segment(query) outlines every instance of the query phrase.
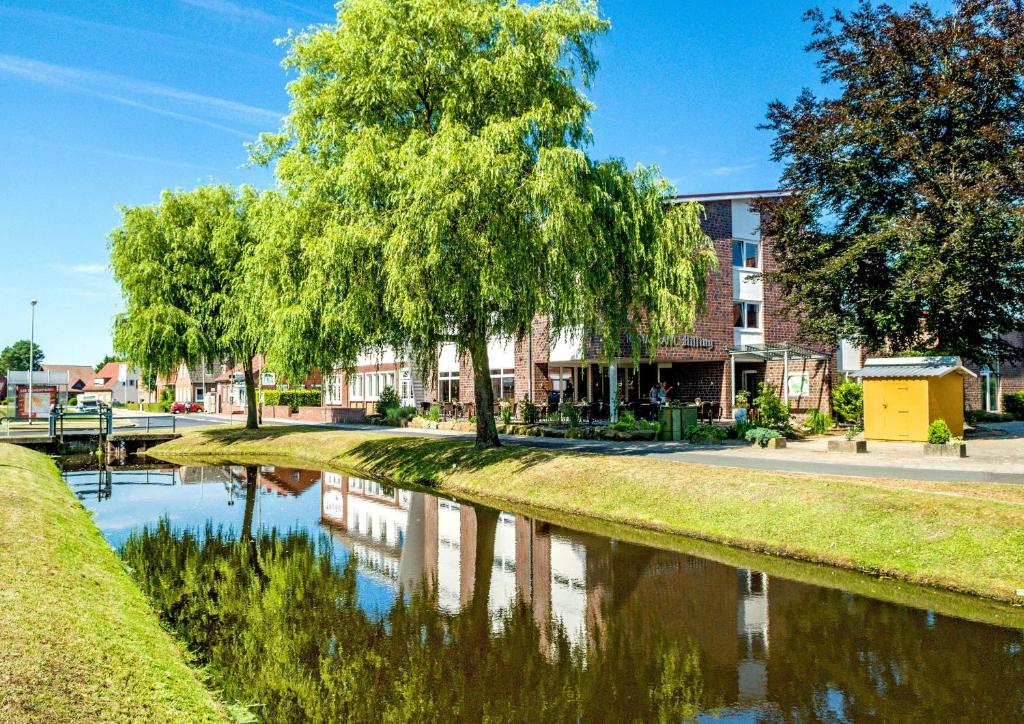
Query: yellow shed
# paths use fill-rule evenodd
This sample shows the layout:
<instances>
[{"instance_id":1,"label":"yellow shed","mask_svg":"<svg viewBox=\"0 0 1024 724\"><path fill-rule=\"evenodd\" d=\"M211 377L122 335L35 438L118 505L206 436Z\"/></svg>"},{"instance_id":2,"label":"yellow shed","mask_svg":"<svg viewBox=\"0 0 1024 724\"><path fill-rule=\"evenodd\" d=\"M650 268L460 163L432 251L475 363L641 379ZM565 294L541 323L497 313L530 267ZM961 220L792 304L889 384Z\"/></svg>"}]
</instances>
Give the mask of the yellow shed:
<instances>
[{"instance_id":1,"label":"yellow shed","mask_svg":"<svg viewBox=\"0 0 1024 724\"><path fill-rule=\"evenodd\" d=\"M964 377L975 377L974 373L964 367L958 357L907 357L903 358L884 358L868 360L862 369L851 374L862 381L864 397L864 433L866 440L927 441L928 426L940 418L946 422L954 436L962 436L964 427Z\"/></svg>"}]
</instances>

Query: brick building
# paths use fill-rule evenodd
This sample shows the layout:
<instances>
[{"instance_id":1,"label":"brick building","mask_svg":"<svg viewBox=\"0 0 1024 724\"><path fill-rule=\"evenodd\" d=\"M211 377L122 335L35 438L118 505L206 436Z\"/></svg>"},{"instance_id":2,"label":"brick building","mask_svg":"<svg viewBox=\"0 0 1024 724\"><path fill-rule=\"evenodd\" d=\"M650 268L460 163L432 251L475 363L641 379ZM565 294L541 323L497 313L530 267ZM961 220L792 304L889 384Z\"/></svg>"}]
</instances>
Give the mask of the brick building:
<instances>
[{"instance_id":1,"label":"brick building","mask_svg":"<svg viewBox=\"0 0 1024 724\"><path fill-rule=\"evenodd\" d=\"M832 382L845 368L859 369L859 352L854 349L798 346L798 321L785 314L779 289L763 281L760 274L775 268L770 240L761 239L759 214L750 205L757 199L783 196L779 190L674 197L677 202L699 201L705 208L704 229L714 242L719 267L708 278L707 312L697 320L693 333L662 340L653 356L634 365L631 340L623 338L611 364L601 364L601 349L581 335L551 336L545 317L535 318L530 335L520 340L491 340L488 351L495 398L546 400L548 390L563 391L571 383L573 398L608 402L613 384L619 390L621 403L646 401L651 386L666 381L678 400L719 401L728 415L736 390L755 392L762 381L775 385L796 412L816 408L829 411ZM473 400L473 370L467 355L459 355L451 344L440 349L436 378L420 381L406 359L389 352L360 357L352 376L337 370L325 379L325 404L371 408L384 387L393 386L405 404Z\"/></svg>"}]
</instances>

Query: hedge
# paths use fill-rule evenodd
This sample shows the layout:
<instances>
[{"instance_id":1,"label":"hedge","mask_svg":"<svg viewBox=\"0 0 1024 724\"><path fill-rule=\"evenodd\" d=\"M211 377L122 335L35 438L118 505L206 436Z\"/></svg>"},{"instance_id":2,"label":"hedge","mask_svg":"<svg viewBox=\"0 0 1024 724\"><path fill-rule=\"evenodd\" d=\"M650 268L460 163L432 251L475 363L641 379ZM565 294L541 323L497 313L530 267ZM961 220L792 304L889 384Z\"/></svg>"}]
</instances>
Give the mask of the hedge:
<instances>
[{"instance_id":1,"label":"hedge","mask_svg":"<svg viewBox=\"0 0 1024 724\"><path fill-rule=\"evenodd\" d=\"M322 394L321 390L273 390L264 392L264 405L288 405L292 410L297 412L299 407L320 406L322 403Z\"/></svg>"},{"instance_id":2,"label":"hedge","mask_svg":"<svg viewBox=\"0 0 1024 724\"><path fill-rule=\"evenodd\" d=\"M1004 410L1006 413L1011 415L1018 420L1024 420L1024 390L1011 394L1006 394L1003 396Z\"/></svg>"}]
</instances>

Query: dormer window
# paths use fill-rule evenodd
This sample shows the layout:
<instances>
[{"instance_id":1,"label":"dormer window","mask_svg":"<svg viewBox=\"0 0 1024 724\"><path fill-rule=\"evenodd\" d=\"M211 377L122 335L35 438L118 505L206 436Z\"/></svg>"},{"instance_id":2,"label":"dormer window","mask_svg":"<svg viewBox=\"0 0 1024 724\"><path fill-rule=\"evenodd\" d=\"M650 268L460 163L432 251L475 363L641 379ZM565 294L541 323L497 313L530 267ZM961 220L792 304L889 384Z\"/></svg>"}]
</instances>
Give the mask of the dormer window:
<instances>
[{"instance_id":1,"label":"dormer window","mask_svg":"<svg viewBox=\"0 0 1024 724\"><path fill-rule=\"evenodd\" d=\"M732 263L734 267L753 269L758 269L760 266L760 244L756 242L735 240L732 247Z\"/></svg>"}]
</instances>

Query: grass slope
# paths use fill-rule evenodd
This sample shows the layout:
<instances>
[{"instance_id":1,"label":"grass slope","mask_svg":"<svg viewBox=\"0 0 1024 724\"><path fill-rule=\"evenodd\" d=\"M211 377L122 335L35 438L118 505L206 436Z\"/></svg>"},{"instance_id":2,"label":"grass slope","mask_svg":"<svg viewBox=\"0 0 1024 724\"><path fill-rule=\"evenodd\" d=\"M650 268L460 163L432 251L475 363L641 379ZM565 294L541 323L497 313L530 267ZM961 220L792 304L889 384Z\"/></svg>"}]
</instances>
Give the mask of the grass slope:
<instances>
[{"instance_id":1,"label":"grass slope","mask_svg":"<svg viewBox=\"0 0 1024 724\"><path fill-rule=\"evenodd\" d=\"M151 450L156 456L203 456L235 461L244 457L282 458L311 467L342 467L391 482L429 484L450 492L498 503L509 503L574 514L741 547L748 550L826 564L1020 604L1017 590L1024 588L1024 486L805 476L692 464L635 455L598 454L511 446L481 452L462 440L315 429L275 427L252 432L233 427L191 433Z\"/></svg>"},{"instance_id":2,"label":"grass slope","mask_svg":"<svg viewBox=\"0 0 1024 724\"><path fill-rule=\"evenodd\" d=\"M153 610L47 457L10 444L0 444L0 605L0 721L224 721L227 716L201 681L170 634L162 629Z\"/></svg>"}]
</instances>

